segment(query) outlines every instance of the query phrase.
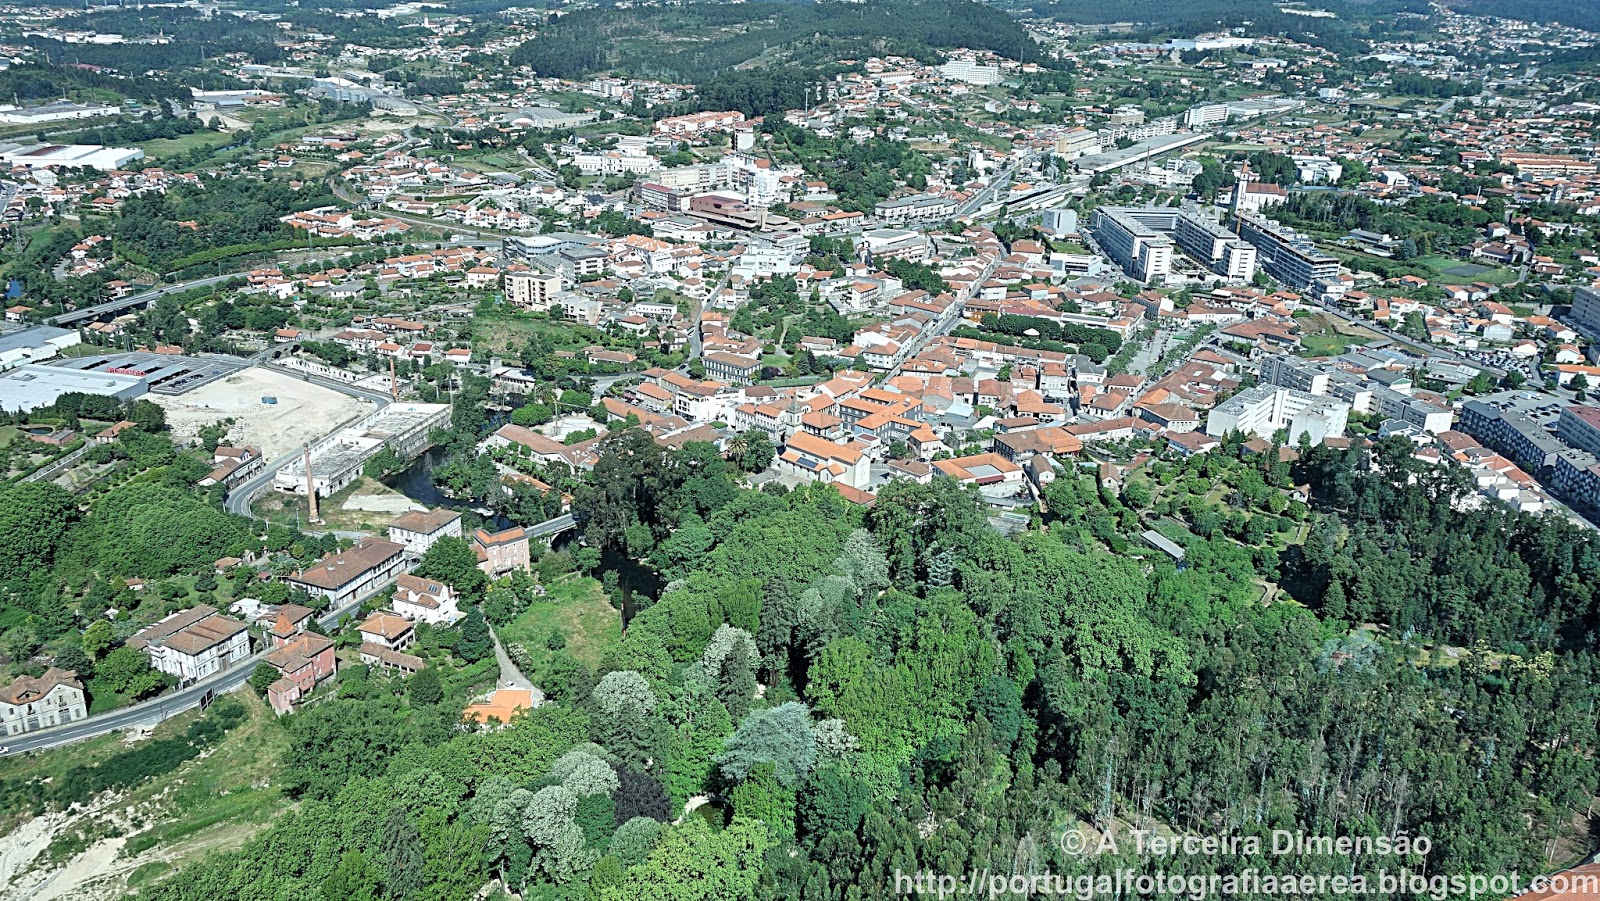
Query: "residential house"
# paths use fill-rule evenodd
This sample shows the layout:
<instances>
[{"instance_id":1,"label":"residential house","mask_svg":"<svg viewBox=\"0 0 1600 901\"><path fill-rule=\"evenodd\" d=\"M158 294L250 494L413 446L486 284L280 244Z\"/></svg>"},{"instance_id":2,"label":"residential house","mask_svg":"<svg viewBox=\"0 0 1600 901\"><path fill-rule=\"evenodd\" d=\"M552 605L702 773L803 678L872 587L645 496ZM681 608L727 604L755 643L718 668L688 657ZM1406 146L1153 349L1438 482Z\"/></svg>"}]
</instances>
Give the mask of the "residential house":
<instances>
[{"instance_id":1,"label":"residential house","mask_svg":"<svg viewBox=\"0 0 1600 901\"><path fill-rule=\"evenodd\" d=\"M390 524L388 531L389 541L405 545L408 553L419 557L425 554L438 539L445 537L462 537L461 514L444 508L428 511L411 511L399 517Z\"/></svg>"},{"instance_id":2,"label":"residential house","mask_svg":"<svg viewBox=\"0 0 1600 901\"><path fill-rule=\"evenodd\" d=\"M141 630L128 640L127 646L147 653L153 668L187 682L200 679L227 668L251 655L248 627L244 623L219 613L213 606L199 605L189 610L173 614Z\"/></svg>"},{"instance_id":3,"label":"residential house","mask_svg":"<svg viewBox=\"0 0 1600 901\"><path fill-rule=\"evenodd\" d=\"M285 577L286 582L311 594L326 597L335 609L378 588L404 567L406 544L368 538L360 541L347 550L330 553L310 567Z\"/></svg>"},{"instance_id":4,"label":"residential house","mask_svg":"<svg viewBox=\"0 0 1600 901\"><path fill-rule=\"evenodd\" d=\"M263 658L263 662L275 668L281 677L269 685L267 692L268 704L280 715L290 711L294 705L314 690L316 685L334 676L336 669L333 640L311 632L302 632L277 647Z\"/></svg>"},{"instance_id":5,"label":"residential house","mask_svg":"<svg viewBox=\"0 0 1600 901\"><path fill-rule=\"evenodd\" d=\"M402 574L396 578L395 589L390 602L392 609L401 616L409 620L434 624L450 624L462 616L457 607L457 596L450 586L436 580L426 579L409 574Z\"/></svg>"},{"instance_id":6,"label":"residential house","mask_svg":"<svg viewBox=\"0 0 1600 901\"><path fill-rule=\"evenodd\" d=\"M528 571L531 567L530 539L525 530L519 526L496 533L492 533L482 529L474 530L472 542L479 558L479 568L492 578L514 570Z\"/></svg>"},{"instance_id":7,"label":"residential house","mask_svg":"<svg viewBox=\"0 0 1600 901\"><path fill-rule=\"evenodd\" d=\"M0 735L13 736L82 719L87 716L84 688L75 672L52 667L39 677L21 676L0 690Z\"/></svg>"},{"instance_id":8,"label":"residential house","mask_svg":"<svg viewBox=\"0 0 1600 901\"><path fill-rule=\"evenodd\" d=\"M413 674L426 666L425 660L402 652L414 642L415 634L411 622L394 613L381 611L375 613L358 627L362 640L359 653L361 663L393 673Z\"/></svg>"}]
</instances>

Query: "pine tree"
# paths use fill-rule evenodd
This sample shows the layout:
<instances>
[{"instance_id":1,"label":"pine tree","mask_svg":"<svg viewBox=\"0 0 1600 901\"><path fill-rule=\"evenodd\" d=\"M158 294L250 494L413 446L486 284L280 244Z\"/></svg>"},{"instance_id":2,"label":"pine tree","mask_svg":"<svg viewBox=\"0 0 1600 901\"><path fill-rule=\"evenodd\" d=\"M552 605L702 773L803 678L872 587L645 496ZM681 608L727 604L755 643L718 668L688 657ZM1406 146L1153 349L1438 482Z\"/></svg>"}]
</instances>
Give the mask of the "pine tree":
<instances>
[{"instance_id":1,"label":"pine tree","mask_svg":"<svg viewBox=\"0 0 1600 901\"><path fill-rule=\"evenodd\" d=\"M751 659L740 647L723 658L716 680L716 690L718 698L736 720L741 719L749 709L751 700L755 693L757 685Z\"/></svg>"},{"instance_id":2,"label":"pine tree","mask_svg":"<svg viewBox=\"0 0 1600 901\"><path fill-rule=\"evenodd\" d=\"M493 646L491 632L480 608L473 605L460 625L460 639L457 645L457 653L465 663L474 663L487 657L493 652Z\"/></svg>"},{"instance_id":3,"label":"pine tree","mask_svg":"<svg viewBox=\"0 0 1600 901\"><path fill-rule=\"evenodd\" d=\"M409 901L420 894L426 865L424 844L416 826L400 807L392 807L384 827L381 848L385 862L385 885L389 897L395 901Z\"/></svg>"}]
</instances>

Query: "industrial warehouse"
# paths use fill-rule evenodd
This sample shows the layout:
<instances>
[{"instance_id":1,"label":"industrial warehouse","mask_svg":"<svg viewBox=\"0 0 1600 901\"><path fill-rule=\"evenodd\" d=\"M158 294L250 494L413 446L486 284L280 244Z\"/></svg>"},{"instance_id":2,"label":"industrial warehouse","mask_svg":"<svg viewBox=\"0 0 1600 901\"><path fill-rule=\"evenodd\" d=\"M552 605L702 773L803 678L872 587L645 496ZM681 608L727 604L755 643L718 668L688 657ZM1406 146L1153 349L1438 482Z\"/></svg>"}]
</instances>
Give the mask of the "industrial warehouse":
<instances>
[{"instance_id":1,"label":"industrial warehouse","mask_svg":"<svg viewBox=\"0 0 1600 901\"><path fill-rule=\"evenodd\" d=\"M274 479L274 487L281 491L303 495L308 493L308 484L314 485L317 496L330 496L351 483L360 475L362 464L386 446L404 458L421 451L427 444L430 431L448 424L450 407L444 404L396 403L376 410L356 423L310 446L302 459L291 462L278 472ZM309 462L310 478L306 475Z\"/></svg>"}]
</instances>

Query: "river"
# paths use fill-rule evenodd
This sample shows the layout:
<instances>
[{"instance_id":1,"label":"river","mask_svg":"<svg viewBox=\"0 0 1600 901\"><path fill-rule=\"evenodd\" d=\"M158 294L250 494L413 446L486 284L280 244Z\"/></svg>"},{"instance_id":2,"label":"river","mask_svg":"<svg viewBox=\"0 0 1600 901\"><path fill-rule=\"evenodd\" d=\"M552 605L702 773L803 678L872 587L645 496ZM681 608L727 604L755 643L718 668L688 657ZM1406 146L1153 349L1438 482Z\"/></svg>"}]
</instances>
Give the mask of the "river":
<instances>
[{"instance_id":1,"label":"river","mask_svg":"<svg viewBox=\"0 0 1600 901\"><path fill-rule=\"evenodd\" d=\"M447 453L443 447L434 447L420 455L402 470L382 480L384 484L431 508L444 508L462 512L468 521L465 525L470 528L474 518L483 521L484 527L504 530L517 525L529 526L534 523L515 523L497 512L487 517L478 512L478 504L444 494L435 483L432 476L433 468L446 460ZM629 621L638 608L633 596L657 599L664 586L659 574L648 564L635 560L616 550L607 549L602 554L600 566L595 575L603 580L607 572L616 572L618 585L624 589L624 622ZM557 552L570 553L580 544L580 532L568 531L557 536L552 546Z\"/></svg>"},{"instance_id":2,"label":"river","mask_svg":"<svg viewBox=\"0 0 1600 901\"><path fill-rule=\"evenodd\" d=\"M452 497L442 492L434 482L432 474L434 467L444 462L448 454L443 447L433 447L417 457L405 468L383 479L384 484L431 508L440 507L474 515L483 520L486 527L492 526L496 531L511 528L514 524L509 519L497 513L486 516L478 512L478 504Z\"/></svg>"}]
</instances>

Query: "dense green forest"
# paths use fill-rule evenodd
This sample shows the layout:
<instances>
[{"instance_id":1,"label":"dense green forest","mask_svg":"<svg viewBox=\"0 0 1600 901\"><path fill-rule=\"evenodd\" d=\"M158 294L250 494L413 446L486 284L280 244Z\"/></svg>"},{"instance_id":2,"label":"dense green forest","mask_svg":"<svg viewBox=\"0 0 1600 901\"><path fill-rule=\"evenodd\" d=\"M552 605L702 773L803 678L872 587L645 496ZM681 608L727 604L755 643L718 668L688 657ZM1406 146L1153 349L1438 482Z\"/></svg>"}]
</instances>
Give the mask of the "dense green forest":
<instances>
[{"instance_id":1,"label":"dense green forest","mask_svg":"<svg viewBox=\"0 0 1600 901\"><path fill-rule=\"evenodd\" d=\"M163 194L145 194L127 198L114 234L117 252L141 265L163 272L193 264L202 253L216 259L267 243L304 237L278 219L297 211L338 204L337 199L323 182L312 182L293 190L284 181L235 178L211 181L202 187L179 186Z\"/></svg>"},{"instance_id":2,"label":"dense green forest","mask_svg":"<svg viewBox=\"0 0 1600 901\"><path fill-rule=\"evenodd\" d=\"M897 872L1102 873L1137 864L1130 850L1080 858L1061 850L1064 830L1162 826L1194 833L1265 836L1273 828L1352 836L1428 836L1433 850L1418 854L1191 856L1162 861L1169 872L1370 873L1407 866L1435 873L1537 873L1587 853L1585 811L1595 792L1597 540L1561 521L1458 505L1469 489L1459 471L1421 468L1403 438L1345 451L1306 447L1298 463L1247 451L1236 437L1215 454L1152 463L1119 487L1067 469L1047 488L1048 516L1010 538L991 528L976 497L948 480L888 485L870 509L847 504L830 488L742 490L716 450L692 444L671 452L636 430L614 433L575 503L590 547L647 558L670 583L658 600L647 599L595 671L556 649L538 678L556 700L496 731L458 733L429 698L374 695L364 679L282 721L294 744L285 781L300 805L238 851L218 855L146 891L150 899L467 899L491 876L533 899L856 899L892 893ZM1128 539L1148 517L1184 541L1188 566L1177 568ZM540 602L520 575L488 588L495 621ZM1279 579L1298 599L1262 604L1263 586ZM1482 642L1451 656L1432 653L1435 640ZM1311 505L1285 502L1288 487L1310 484ZM700 795L712 805L678 821L685 802ZM1282 537L1308 528L1305 548Z\"/></svg>"},{"instance_id":3,"label":"dense green forest","mask_svg":"<svg viewBox=\"0 0 1600 901\"><path fill-rule=\"evenodd\" d=\"M189 102L193 98L189 89L161 79L138 76L123 78L63 65L22 64L0 71L0 96L21 101L49 101L64 97L87 99L108 94L132 98L151 103L169 99Z\"/></svg>"},{"instance_id":4,"label":"dense green forest","mask_svg":"<svg viewBox=\"0 0 1600 901\"><path fill-rule=\"evenodd\" d=\"M1568 3L1556 3L1549 0L1450 0L1444 5L1461 12L1474 15L1499 17L1536 22L1554 22L1591 31L1600 30L1600 5L1591 0L1580 0Z\"/></svg>"},{"instance_id":5,"label":"dense green forest","mask_svg":"<svg viewBox=\"0 0 1600 901\"><path fill-rule=\"evenodd\" d=\"M89 449L87 462L114 468L93 490L77 496L50 482L24 482L0 486L0 648L11 660L24 660L43 650L65 666L64 653L78 649L80 629L114 607L125 612L142 603L160 605L174 600L149 591L141 601L123 586L123 580L136 578L152 581L214 576L215 560L267 548L307 561L339 546L335 536L308 537L285 527L271 526L263 534L248 520L221 511L222 490L197 490L194 486L213 466L208 452L178 448L166 434L163 409L146 399L125 403L99 396L66 393L54 404L22 414L7 414L7 420L94 431L124 419L136 424L110 443ZM93 668L91 661L75 660L74 667L87 677ZM116 623L125 638L133 621L124 616ZM249 578L252 571L240 568L238 574Z\"/></svg>"},{"instance_id":6,"label":"dense green forest","mask_svg":"<svg viewBox=\"0 0 1600 901\"><path fill-rule=\"evenodd\" d=\"M1018 24L1002 12L972 0L885 0L864 4L827 0L811 3L784 3L766 1L740 4L692 3L681 6L588 9L560 16L545 25L540 36L519 46L510 58L514 65L528 65L541 75L576 79L611 68L642 76L699 83L748 60L770 56L788 77L796 74L789 66L818 64L865 53L893 53L930 58L933 48L965 47L990 50L1010 58L1039 61L1038 47Z\"/></svg>"}]
</instances>

